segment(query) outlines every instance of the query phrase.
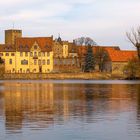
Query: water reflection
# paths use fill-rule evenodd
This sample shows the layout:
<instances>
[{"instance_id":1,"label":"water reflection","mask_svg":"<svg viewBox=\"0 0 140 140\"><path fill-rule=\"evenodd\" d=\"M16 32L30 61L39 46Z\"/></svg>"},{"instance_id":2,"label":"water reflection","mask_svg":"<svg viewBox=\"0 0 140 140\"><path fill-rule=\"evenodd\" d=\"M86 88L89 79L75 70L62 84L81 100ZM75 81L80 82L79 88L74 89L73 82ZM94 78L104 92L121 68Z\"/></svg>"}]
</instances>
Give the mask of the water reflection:
<instances>
[{"instance_id":1,"label":"water reflection","mask_svg":"<svg viewBox=\"0 0 140 140\"><path fill-rule=\"evenodd\" d=\"M137 121L138 129L140 129L140 85L137 85Z\"/></svg>"},{"instance_id":2,"label":"water reflection","mask_svg":"<svg viewBox=\"0 0 140 140\"><path fill-rule=\"evenodd\" d=\"M78 120L84 123L96 123L107 120L111 121L115 120L119 118L120 113L127 112L135 112L137 113L136 117L135 117L138 125L138 129L140 129L140 84L133 85L129 85L125 84L121 85L111 84L86 84L62 83L64 84L58 83L26 83L18 82L16 83L6 82L1 86L5 89L0 91L0 116L5 118L5 128L7 133L21 133L25 130L36 130L49 129L49 127L57 125L63 125L68 122Z\"/></svg>"}]
</instances>

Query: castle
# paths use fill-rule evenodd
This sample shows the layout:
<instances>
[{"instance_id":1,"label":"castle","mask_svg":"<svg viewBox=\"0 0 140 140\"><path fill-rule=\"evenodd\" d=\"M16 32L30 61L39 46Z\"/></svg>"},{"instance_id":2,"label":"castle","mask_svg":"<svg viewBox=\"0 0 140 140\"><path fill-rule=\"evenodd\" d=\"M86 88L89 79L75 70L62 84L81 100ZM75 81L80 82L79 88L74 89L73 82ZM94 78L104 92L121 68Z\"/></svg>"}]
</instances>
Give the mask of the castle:
<instances>
[{"instance_id":1,"label":"castle","mask_svg":"<svg viewBox=\"0 0 140 140\"><path fill-rule=\"evenodd\" d=\"M55 72L59 73L60 72L81 72L83 71L84 63L85 56L87 51L87 47L85 46L78 46L73 42L63 41L60 36L56 39L53 39L53 36L49 37L22 37L22 30L12 29L5 31L5 44L0 44L0 57L3 59L5 67L5 73L51 73ZM136 56L136 51L121 51L119 47L117 46L94 46L93 48L93 52L95 52L100 48L101 48L105 49L108 54L109 58L109 59L106 63L104 70L108 72L117 73L122 73L123 71L123 67L127 64L128 60Z\"/></svg>"}]
</instances>

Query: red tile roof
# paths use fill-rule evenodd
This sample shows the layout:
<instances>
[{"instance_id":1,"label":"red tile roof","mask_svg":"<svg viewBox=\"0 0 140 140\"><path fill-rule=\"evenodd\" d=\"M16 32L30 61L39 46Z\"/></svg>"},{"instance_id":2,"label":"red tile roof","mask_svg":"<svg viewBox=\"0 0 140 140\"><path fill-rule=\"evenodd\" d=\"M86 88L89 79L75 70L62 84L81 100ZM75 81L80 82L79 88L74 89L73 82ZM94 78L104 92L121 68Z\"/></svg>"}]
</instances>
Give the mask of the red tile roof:
<instances>
[{"instance_id":1,"label":"red tile roof","mask_svg":"<svg viewBox=\"0 0 140 140\"><path fill-rule=\"evenodd\" d=\"M123 51L125 50L121 51L117 50L106 49L109 55L111 61L114 62L126 62L135 57L137 57L137 51Z\"/></svg>"},{"instance_id":2,"label":"red tile roof","mask_svg":"<svg viewBox=\"0 0 140 140\"><path fill-rule=\"evenodd\" d=\"M16 50L14 46L10 45L0 44L0 52L15 52Z\"/></svg>"},{"instance_id":3,"label":"red tile roof","mask_svg":"<svg viewBox=\"0 0 140 140\"><path fill-rule=\"evenodd\" d=\"M120 48L116 46L117 47L110 46L106 47L108 46L100 46L96 47L93 47L93 53L94 53L100 48L102 48L108 53L110 61L115 62L126 62L133 58L134 57L138 56L137 55L137 52L135 51L128 51L120 50ZM87 52L87 47L85 46L79 46L78 49L78 53L79 57L84 57Z\"/></svg>"},{"instance_id":4,"label":"red tile roof","mask_svg":"<svg viewBox=\"0 0 140 140\"><path fill-rule=\"evenodd\" d=\"M104 49L104 50L108 49L109 50L119 50L121 49L117 46L93 46L93 53L94 53L100 48ZM75 46L78 47L78 54L80 57L84 57L86 55L87 51L87 46Z\"/></svg>"},{"instance_id":5,"label":"red tile roof","mask_svg":"<svg viewBox=\"0 0 140 140\"><path fill-rule=\"evenodd\" d=\"M53 41L53 37L31 37L33 38L29 37L25 37L27 38L17 38L16 41L16 45L15 43L17 51L30 51L30 50L34 44L36 42L39 46L41 49L41 51L52 51Z\"/></svg>"}]
</instances>

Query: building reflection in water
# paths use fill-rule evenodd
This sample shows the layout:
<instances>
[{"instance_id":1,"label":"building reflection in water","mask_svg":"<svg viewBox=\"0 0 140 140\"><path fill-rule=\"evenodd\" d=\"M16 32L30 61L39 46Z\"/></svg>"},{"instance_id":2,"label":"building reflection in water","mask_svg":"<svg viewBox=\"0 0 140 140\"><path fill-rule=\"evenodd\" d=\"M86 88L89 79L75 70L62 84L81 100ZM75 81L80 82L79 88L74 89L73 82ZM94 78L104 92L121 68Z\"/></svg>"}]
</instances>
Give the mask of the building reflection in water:
<instances>
[{"instance_id":1,"label":"building reflection in water","mask_svg":"<svg viewBox=\"0 0 140 140\"><path fill-rule=\"evenodd\" d=\"M4 106L0 107L0 112L2 112L2 108L5 110L5 127L8 132L18 132L22 131L22 128L35 129L45 129L53 125L66 123L64 122L74 119L78 119L83 121L92 123L106 119L113 119L112 116L116 116L121 112L130 110L137 98L132 98L133 94L129 90L130 87L126 85L119 85L85 84L70 84L48 83L13 83L5 83L4 86L5 88L4 93L0 94L0 100L4 97ZM138 117L140 110L140 95L138 95ZM140 91L140 88L135 89Z\"/></svg>"}]
</instances>

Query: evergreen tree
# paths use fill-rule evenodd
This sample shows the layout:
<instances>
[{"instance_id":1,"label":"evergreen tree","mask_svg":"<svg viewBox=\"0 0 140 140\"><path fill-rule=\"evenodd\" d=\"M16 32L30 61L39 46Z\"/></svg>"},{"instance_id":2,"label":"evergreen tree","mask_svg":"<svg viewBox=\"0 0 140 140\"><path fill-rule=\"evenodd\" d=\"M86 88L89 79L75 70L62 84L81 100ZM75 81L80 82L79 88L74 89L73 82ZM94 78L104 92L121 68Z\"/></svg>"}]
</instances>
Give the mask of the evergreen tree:
<instances>
[{"instance_id":1,"label":"evergreen tree","mask_svg":"<svg viewBox=\"0 0 140 140\"><path fill-rule=\"evenodd\" d=\"M89 45L87 51L87 53L85 59L85 65L84 72L90 72L94 70L95 68L95 61L93 53L92 46Z\"/></svg>"}]
</instances>

